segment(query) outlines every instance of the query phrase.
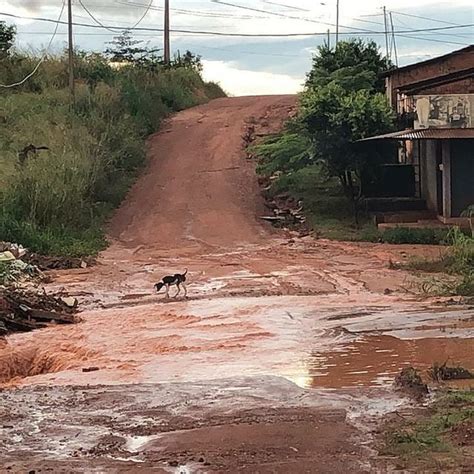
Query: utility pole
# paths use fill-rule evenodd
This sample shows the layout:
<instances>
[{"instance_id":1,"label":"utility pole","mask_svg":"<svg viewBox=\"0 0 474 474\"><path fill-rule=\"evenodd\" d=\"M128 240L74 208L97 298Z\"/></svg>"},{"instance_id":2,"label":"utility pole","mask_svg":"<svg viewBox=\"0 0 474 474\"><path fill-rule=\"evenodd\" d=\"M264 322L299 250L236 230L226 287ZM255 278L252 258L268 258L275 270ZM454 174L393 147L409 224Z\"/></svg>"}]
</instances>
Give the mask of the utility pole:
<instances>
[{"instance_id":1,"label":"utility pole","mask_svg":"<svg viewBox=\"0 0 474 474\"><path fill-rule=\"evenodd\" d=\"M164 60L165 64L169 65L171 60L170 49L170 19L169 0L165 0L164 23Z\"/></svg>"},{"instance_id":2,"label":"utility pole","mask_svg":"<svg viewBox=\"0 0 474 474\"><path fill-rule=\"evenodd\" d=\"M391 28L392 34L392 38L393 48L395 56L395 63L398 68L398 55L396 43L395 31L394 29L392 12L389 13L390 17Z\"/></svg>"},{"instance_id":3,"label":"utility pole","mask_svg":"<svg viewBox=\"0 0 474 474\"><path fill-rule=\"evenodd\" d=\"M385 31L386 49L386 58L389 59L389 47L388 28L387 19L386 8L384 5L383 7L384 23L385 27Z\"/></svg>"},{"instance_id":4,"label":"utility pole","mask_svg":"<svg viewBox=\"0 0 474 474\"><path fill-rule=\"evenodd\" d=\"M330 37L330 29L328 29L327 32L327 46L329 50L331 47L330 42L331 44Z\"/></svg>"},{"instance_id":5,"label":"utility pole","mask_svg":"<svg viewBox=\"0 0 474 474\"><path fill-rule=\"evenodd\" d=\"M336 5L336 31L335 42L336 46L337 46L339 39L339 4L340 2L341 1L337 0Z\"/></svg>"},{"instance_id":6,"label":"utility pole","mask_svg":"<svg viewBox=\"0 0 474 474\"><path fill-rule=\"evenodd\" d=\"M69 71L69 86L72 102L74 102L75 93L74 74L74 54L73 45L72 8L72 0L68 0L68 49Z\"/></svg>"}]
</instances>

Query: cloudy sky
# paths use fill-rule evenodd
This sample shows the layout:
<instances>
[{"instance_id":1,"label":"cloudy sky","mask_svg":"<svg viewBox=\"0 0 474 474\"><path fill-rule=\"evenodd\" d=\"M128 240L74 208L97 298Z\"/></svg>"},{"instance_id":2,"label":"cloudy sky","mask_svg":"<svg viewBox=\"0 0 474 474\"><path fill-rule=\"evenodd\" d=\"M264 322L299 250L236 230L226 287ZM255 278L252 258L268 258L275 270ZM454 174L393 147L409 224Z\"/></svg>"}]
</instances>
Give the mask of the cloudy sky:
<instances>
[{"instance_id":1,"label":"cloudy sky","mask_svg":"<svg viewBox=\"0 0 474 474\"><path fill-rule=\"evenodd\" d=\"M182 51L188 49L203 56L205 78L219 82L231 95L243 95L269 93L291 93L299 90L311 63L311 55L315 48L325 40L328 28L334 43L336 15L336 0L171 0L171 29L176 30L172 34L172 49ZM474 9L472 0L456 0L437 2L430 0L340 0L340 38L355 36L374 39L385 52L383 5L391 13L399 62L403 65L423 60L458 49L474 42L474 27L458 27L474 24ZM163 28L163 0L73 0L74 22L98 26L95 28L75 26L75 44L81 49L102 51L120 28L132 27L141 19L138 28ZM24 17L17 19L0 15L0 19L18 25L18 48L40 51L48 44L55 24L26 18L29 17L58 19L61 10L62 0L0 0L0 12ZM154 47L162 48L162 32L137 30L134 35ZM53 50L58 51L65 46L66 26L60 26L52 45ZM229 36L205 35L196 32L213 32L256 36ZM66 21L66 10L61 18ZM287 36L264 36L260 35L291 35Z\"/></svg>"}]
</instances>

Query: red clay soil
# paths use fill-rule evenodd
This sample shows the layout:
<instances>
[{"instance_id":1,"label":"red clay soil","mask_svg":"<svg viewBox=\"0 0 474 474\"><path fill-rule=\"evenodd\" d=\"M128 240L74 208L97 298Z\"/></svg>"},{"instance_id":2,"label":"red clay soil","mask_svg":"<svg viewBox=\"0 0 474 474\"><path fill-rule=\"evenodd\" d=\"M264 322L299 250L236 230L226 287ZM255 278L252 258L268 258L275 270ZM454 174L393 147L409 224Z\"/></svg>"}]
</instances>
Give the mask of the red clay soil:
<instances>
[{"instance_id":1,"label":"red clay soil","mask_svg":"<svg viewBox=\"0 0 474 474\"><path fill-rule=\"evenodd\" d=\"M132 189L128 198L111 221L110 236L134 247L144 245L147 249L182 248L191 244L217 245L228 248L238 243L260 243L271 232L257 221L256 216L264 210L253 163L243 159L243 133L246 122L270 117L273 122L273 130L277 130L295 107L295 96L267 96L217 99L208 104L182 112L172 117L159 133L152 137L149 144L150 162L146 173L140 178ZM268 124L267 130L271 131L272 124Z\"/></svg>"},{"instance_id":2,"label":"red clay soil","mask_svg":"<svg viewBox=\"0 0 474 474\"><path fill-rule=\"evenodd\" d=\"M357 407L367 422L369 412L381 414L393 408L393 395L383 399L378 389L390 390L394 375L418 354L420 363L430 366L436 358L438 337L451 340L442 356L453 354L469 366L473 356L467 348L472 337L472 312L440 311L411 292L411 275L388 267L390 261L406 260L421 247L315 241L310 237L300 238L276 230L259 219L264 211L253 162L246 159L242 137L249 122L270 133L278 130L295 109L295 96L265 96L221 99L174 115L149 142L149 165L109 224L111 244L93 268L51 273L55 280L50 289L64 288L81 299L83 324L12 336L0 349L0 428L0 466L14 473L43 468L58 472L82 472L95 469L106 472L182 472L367 472L368 433L352 425L346 414ZM189 299L167 300L153 292L153 284L167 274L189 268ZM354 398L355 387L371 390L360 398ZM422 254L435 256L440 249L423 247ZM335 388L339 391L318 392L308 387Z\"/></svg>"}]
</instances>

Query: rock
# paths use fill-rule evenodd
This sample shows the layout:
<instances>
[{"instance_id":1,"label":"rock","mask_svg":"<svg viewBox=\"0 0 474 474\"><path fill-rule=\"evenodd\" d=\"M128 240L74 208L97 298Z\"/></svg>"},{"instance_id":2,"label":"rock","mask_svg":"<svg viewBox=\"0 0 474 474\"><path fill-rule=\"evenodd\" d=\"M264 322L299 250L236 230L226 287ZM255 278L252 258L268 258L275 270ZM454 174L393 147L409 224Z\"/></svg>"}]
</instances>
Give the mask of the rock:
<instances>
[{"instance_id":1,"label":"rock","mask_svg":"<svg viewBox=\"0 0 474 474\"><path fill-rule=\"evenodd\" d=\"M64 297L60 300L70 308L76 308L78 305L78 301L76 298L72 297Z\"/></svg>"}]
</instances>

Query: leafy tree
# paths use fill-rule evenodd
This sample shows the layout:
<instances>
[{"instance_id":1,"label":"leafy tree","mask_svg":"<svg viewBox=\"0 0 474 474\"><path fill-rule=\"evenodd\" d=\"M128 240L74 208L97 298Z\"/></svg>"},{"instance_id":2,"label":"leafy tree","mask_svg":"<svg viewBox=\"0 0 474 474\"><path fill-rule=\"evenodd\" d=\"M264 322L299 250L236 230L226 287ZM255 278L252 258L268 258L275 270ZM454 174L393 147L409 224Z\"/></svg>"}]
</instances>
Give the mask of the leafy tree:
<instances>
[{"instance_id":1,"label":"leafy tree","mask_svg":"<svg viewBox=\"0 0 474 474\"><path fill-rule=\"evenodd\" d=\"M364 89L376 92L384 92L384 81L381 74L391 67L390 62L382 56L376 43L372 41L366 42L360 39L352 40L339 42L335 48L331 48L326 44L319 46L317 52L313 58L312 68L307 76L306 89L313 89L333 83L340 84L345 90L357 90Z\"/></svg>"},{"instance_id":2,"label":"leafy tree","mask_svg":"<svg viewBox=\"0 0 474 474\"><path fill-rule=\"evenodd\" d=\"M361 196L360 178L366 167L373 162L373 149L356 144L357 140L385 132L391 128L393 121L392 112L383 94L371 94L368 90L346 91L340 85L330 84L318 89L308 91L302 96L300 118L313 142L315 158L324 162L330 175L338 177L347 195L351 200L354 206L355 218L358 224L358 203Z\"/></svg>"},{"instance_id":3,"label":"leafy tree","mask_svg":"<svg viewBox=\"0 0 474 474\"><path fill-rule=\"evenodd\" d=\"M356 223L358 225L358 207L362 192L361 176L375 160L373 147L366 147L356 144L358 140L389 131L393 123L393 115L384 95L380 91L384 88L380 76L389 66L388 62L382 58L374 42L365 43L359 39L345 42L340 42L333 51L325 45L320 47L313 61L313 68L308 75L305 90L301 97L299 118L312 142L315 158L326 163L329 174L339 178L345 192L353 204Z\"/></svg>"},{"instance_id":4,"label":"leafy tree","mask_svg":"<svg viewBox=\"0 0 474 474\"><path fill-rule=\"evenodd\" d=\"M12 25L7 25L5 21L0 21L0 60L8 56L11 49L15 41L16 33L16 27Z\"/></svg>"}]
</instances>

